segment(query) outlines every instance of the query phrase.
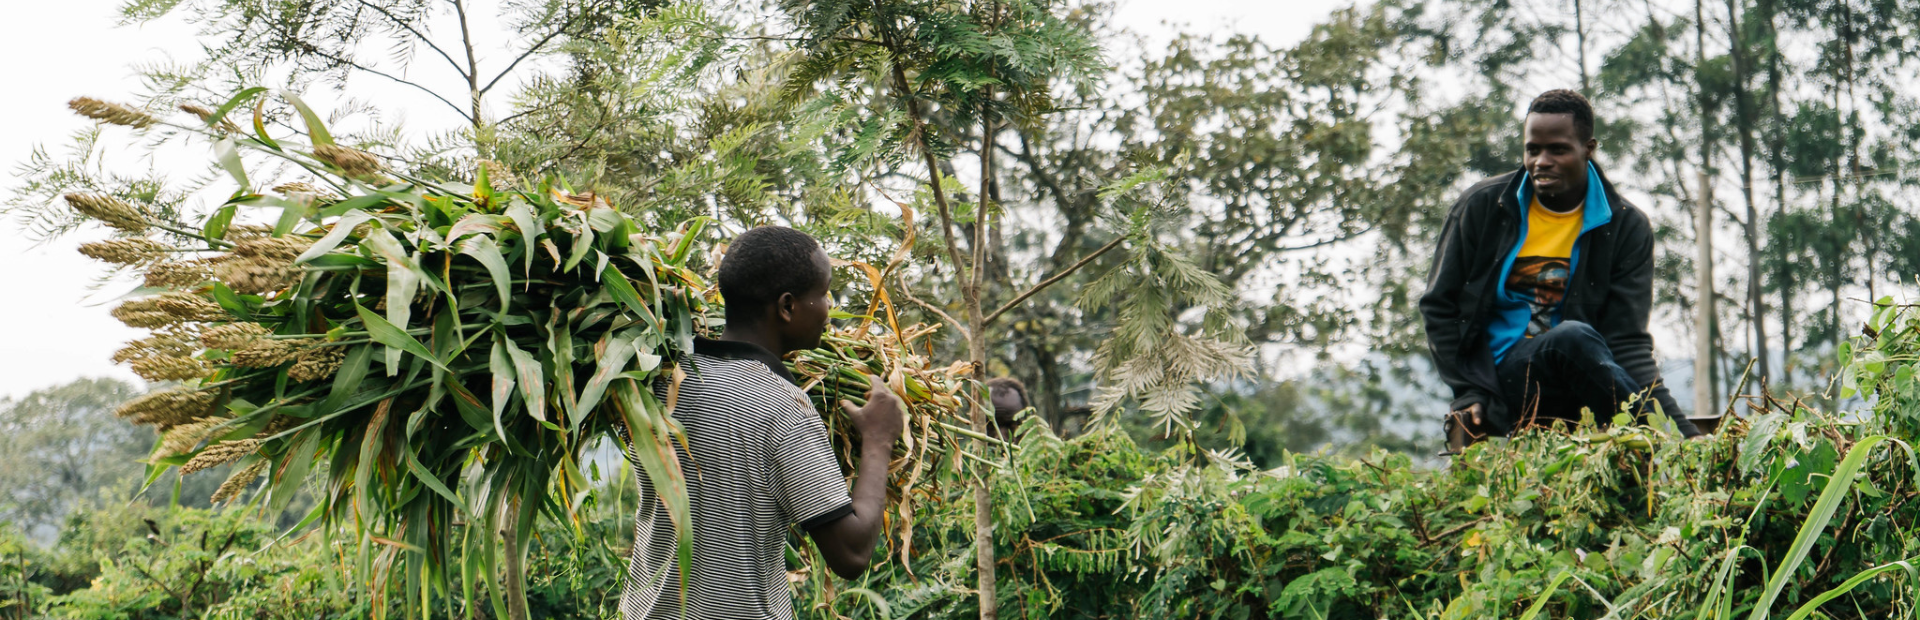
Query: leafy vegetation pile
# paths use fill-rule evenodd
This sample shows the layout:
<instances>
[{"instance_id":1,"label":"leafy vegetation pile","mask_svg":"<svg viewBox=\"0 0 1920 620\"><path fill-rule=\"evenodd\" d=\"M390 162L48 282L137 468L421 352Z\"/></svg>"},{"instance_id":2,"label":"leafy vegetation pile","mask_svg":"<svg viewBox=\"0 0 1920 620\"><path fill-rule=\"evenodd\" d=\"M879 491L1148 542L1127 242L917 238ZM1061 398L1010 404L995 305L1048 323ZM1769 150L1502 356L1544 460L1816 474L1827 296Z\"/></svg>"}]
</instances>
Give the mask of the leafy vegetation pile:
<instances>
[{"instance_id":1,"label":"leafy vegetation pile","mask_svg":"<svg viewBox=\"0 0 1920 620\"><path fill-rule=\"evenodd\" d=\"M1420 468L1404 455L1381 452L1362 459L1292 454L1276 469L1258 470L1179 449L1144 450L1116 425L1065 441L1054 437L1037 418L1028 420L992 488L1001 613L1023 618L1916 618L1912 557L1920 555L1914 457L1897 438L1913 434L1920 313L1885 305L1849 358L1847 383L1871 397L1872 411L1839 418L1801 405L1762 399L1769 410L1737 422L1705 441L1682 442L1638 426L1541 433L1476 446L1446 469ZM56 551L43 554L15 544L0 561L0 596L59 617L367 617L378 604L352 590L351 545L314 535L267 545L268 531L238 515L179 510L154 512L155 532L120 514L75 518ZM970 494L953 487L918 512L913 549L876 558L876 569L855 583L833 582L794 559L796 608L811 618L973 618ZM535 537L529 601L546 618L614 618L630 520L633 478L588 467L595 481L576 527L548 525ZM488 617L490 609L459 609L460 617Z\"/></svg>"}]
</instances>

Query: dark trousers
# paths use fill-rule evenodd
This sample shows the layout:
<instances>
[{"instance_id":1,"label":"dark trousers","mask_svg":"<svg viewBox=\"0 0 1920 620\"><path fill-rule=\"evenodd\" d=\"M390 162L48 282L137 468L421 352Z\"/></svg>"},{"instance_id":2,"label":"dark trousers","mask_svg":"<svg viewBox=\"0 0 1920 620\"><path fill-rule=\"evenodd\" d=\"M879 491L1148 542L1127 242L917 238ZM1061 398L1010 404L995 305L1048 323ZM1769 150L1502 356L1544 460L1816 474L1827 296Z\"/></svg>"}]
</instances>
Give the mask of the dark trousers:
<instances>
[{"instance_id":1,"label":"dark trousers","mask_svg":"<svg viewBox=\"0 0 1920 620\"><path fill-rule=\"evenodd\" d=\"M1496 368L1506 406L1505 419L1488 419L1489 431L1504 436L1519 428L1550 424L1556 419L1579 422L1583 406L1592 411L1596 421L1606 424L1620 411L1620 403L1641 389L1616 362L1603 336L1589 324L1576 321L1565 321L1550 330L1515 344Z\"/></svg>"}]
</instances>

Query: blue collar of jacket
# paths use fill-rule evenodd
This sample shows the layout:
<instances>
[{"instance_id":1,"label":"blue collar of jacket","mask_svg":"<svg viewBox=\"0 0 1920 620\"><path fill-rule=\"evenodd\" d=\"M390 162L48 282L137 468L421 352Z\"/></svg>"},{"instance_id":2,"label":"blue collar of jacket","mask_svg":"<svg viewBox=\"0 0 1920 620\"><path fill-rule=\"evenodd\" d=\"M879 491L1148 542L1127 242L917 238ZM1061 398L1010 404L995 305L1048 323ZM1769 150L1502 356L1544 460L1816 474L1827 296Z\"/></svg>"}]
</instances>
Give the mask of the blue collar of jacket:
<instances>
[{"instance_id":1,"label":"blue collar of jacket","mask_svg":"<svg viewBox=\"0 0 1920 620\"><path fill-rule=\"evenodd\" d=\"M1582 234L1610 222L1612 218L1612 209L1607 196L1607 186L1597 167L1590 161L1587 166L1587 189L1584 203ZM1530 174L1523 170L1515 193L1522 222L1526 221L1527 211L1532 200Z\"/></svg>"}]
</instances>

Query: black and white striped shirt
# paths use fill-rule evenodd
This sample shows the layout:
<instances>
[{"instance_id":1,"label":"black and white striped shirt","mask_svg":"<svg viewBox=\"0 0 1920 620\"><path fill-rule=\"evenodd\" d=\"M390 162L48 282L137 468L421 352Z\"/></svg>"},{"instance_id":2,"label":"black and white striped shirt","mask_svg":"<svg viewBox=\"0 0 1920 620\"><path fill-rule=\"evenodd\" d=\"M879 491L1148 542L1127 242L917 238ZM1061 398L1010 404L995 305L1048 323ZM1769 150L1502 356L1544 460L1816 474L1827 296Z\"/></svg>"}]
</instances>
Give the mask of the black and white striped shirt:
<instances>
[{"instance_id":1,"label":"black and white striped shirt","mask_svg":"<svg viewBox=\"0 0 1920 620\"><path fill-rule=\"evenodd\" d=\"M681 576L676 559L677 541L672 522L637 462L633 468L640 481L640 502L633 550L620 608L625 620L789 620L794 617L786 578L784 549L789 526L798 523L804 532L853 513L845 477L834 456L824 423L777 358L762 348L746 343L698 339L687 361L673 416L684 428L691 454L676 445L688 486L693 537L691 571L687 580L685 614L681 613ZM664 401L666 385L655 387Z\"/></svg>"}]
</instances>

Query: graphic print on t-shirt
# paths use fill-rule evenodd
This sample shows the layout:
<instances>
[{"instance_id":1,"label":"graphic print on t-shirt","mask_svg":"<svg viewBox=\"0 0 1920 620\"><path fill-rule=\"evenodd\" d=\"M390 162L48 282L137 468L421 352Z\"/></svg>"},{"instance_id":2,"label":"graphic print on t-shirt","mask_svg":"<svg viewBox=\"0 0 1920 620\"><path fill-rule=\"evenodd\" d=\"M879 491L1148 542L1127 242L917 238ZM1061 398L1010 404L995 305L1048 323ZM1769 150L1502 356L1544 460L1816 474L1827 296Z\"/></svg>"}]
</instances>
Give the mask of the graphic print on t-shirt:
<instances>
[{"instance_id":1,"label":"graphic print on t-shirt","mask_svg":"<svg viewBox=\"0 0 1920 620\"><path fill-rule=\"evenodd\" d=\"M1532 306L1532 316L1525 333L1529 338L1552 328L1551 315L1564 298L1570 265L1569 256L1523 256L1516 258L1509 275L1507 286L1508 290L1527 299Z\"/></svg>"},{"instance_id":2,"label":"graphic print on t-shirt","mask_svg":"<svg viewBox=\"0 0 1920 620\"><path fill-rule=\"evenodd\" d=\"M1554 317L1564 299L1570 274L1572 250L1583 223L1583 205L1565 213L1558 213L1547 209L1536 199L1529 204L1526 236L1507 276L1506 289L1511 296L1526 300L1531 307L1531 317L1525 332L1525 337L1532 337L1551 329L1555 322Z\"/></svg>"}]
</instances>

